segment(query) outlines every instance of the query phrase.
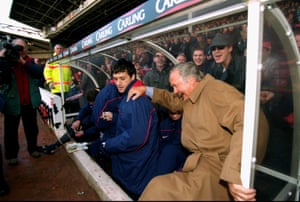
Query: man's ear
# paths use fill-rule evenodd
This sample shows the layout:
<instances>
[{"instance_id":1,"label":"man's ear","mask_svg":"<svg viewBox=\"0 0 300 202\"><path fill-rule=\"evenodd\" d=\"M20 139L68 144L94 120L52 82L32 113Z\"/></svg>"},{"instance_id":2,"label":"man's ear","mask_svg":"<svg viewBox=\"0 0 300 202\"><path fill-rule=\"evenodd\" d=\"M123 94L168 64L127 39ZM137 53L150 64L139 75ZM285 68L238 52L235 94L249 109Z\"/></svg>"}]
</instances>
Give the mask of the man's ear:
<instances>
[{"instance_id":1,"label":"man's ear","mask_svg":"<svg viewBox=\"0 0 300 202\"><path fill-rule=\"evenodd\" d=\"M191 84L196 82L197 81L195 77L191 76L190 75L187 79L188 83L190 83Z\"/></svg>"},{"instance_id":2,"label":"man's ear","mask_svg":"<svg viewBox=\"0 0 300 202\"><path fill-rule=\"evenodd\" d=\"M134 74L131 76L131 80L135 80L136 78L136 74Z\"/></svg>"}]
</instances>

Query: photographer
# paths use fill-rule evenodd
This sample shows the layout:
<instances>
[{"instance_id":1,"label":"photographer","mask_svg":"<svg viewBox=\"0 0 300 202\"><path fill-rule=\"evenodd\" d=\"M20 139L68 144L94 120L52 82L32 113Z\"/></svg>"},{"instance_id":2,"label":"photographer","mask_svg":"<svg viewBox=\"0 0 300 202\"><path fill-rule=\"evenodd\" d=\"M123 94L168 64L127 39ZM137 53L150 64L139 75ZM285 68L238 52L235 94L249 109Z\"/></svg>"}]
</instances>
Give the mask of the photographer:
<instances>
[{"instance_id":1,"label":"photographer","mask_svg":"<svg viewBox=\"0 0 300 202\"><path fill-rule=\"evenodd\" d=\"M19 150L18 134L18 130L21 118L22 118L23 127L27 142L27 149L30 155L35 158L40 157L39 148L37 145L38 130L37 117L37 112L36 110L39 106L41 102L41 95L38 86L40 77L43 77L43 65L35 64L30 56L27 55L27 46L24 40L20 39L14 39L11 44L4 46L0 53L0 64L1 72L5 72L6 75L1 78L7 78L2 81L1 93L3 93L5 104L3 109L4 119L4 145L5 157L9 165L14 165L18 163L17 159Z\"/></svg>"}]
</instances>

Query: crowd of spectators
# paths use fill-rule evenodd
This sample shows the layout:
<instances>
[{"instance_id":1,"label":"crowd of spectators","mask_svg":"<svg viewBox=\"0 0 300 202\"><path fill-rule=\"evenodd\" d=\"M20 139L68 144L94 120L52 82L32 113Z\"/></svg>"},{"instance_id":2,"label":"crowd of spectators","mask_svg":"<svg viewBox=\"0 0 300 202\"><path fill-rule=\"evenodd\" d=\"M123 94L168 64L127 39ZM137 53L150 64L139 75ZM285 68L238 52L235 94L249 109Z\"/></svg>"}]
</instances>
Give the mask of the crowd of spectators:
<instances>
[{"instance_id":1,"label":"crowd of spectators","mask_svg":"<svg viewBox=\"0 0 300 202\"><path fill-rule=\"evenodd\" d=\"M162 34L158 36L153 36L148 39L162 47L176 58L179 55L184 55L187 61L193 61L193 51L195 48L204 50L205 58L206 62L210 62L213 60L210 45L212 40L216 33L222 33L228 35L230 35L233 40L234 48L234 54L241 55L246 55L247 31L247 13L245 12L240 13L203 23ZM133 61L137 68L139 76L142 80L146 72L152 68L154 64L155 54L155 50L152 50L144 44L139 42L134 42L124 46L122 48L114 48L107 52L108 55L112 55L117 58L122 58ZM293 29L300 27L300 2L293 0L278 2L278 5L287 19ZM265 22L264 31L264 36L272 40L273 46L276 47L277 38L273 38L271 33L273 28L271 24ZM106 72L106 63L102 62L103 68ZM169 61L167 61L170 66L174 65ZM106 61L109 58L104 57ZM110 74L109 68L107 71Z\"/></svg>"}]
</instances>

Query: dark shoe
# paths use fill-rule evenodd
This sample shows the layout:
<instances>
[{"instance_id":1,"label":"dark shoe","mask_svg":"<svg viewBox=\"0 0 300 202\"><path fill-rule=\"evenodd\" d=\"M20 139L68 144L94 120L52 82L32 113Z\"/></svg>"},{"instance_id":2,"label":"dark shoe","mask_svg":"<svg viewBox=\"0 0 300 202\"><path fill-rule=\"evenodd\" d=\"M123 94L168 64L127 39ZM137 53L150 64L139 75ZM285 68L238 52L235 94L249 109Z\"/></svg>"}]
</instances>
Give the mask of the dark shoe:
<instances>
[{"instance_id":1,"label":"dark shoe","mask_svg":"<svg viewBox=\"0 0 300 202\"><path fill-rule=\"evenodd\" d=\"M67 133L69 137L74 138L75 136L75 131L71 128L72 127L66 124L65 125L65 126Z\"/></svg>"},{"instance_id":2,"label":"dark shoe","mask_svg":"<svg viewBox=\"0 0 300 202\"><path fill-rule=\"evenodd\" d=\"M17 159L15 158L11 159L8 159L7 161L9 166L10 165L17 165L18 163Z\"/></svg>"},{"instance_id":3,"label":"dark shoe","mask_svg":"<svg viewBox=\"0 0 300 202\"><path fill-rule=\"evenodd\" d=\"M9 185L8 185L6 181L4 181L4 182L0 184L0 196L2 196L7 195L10 191Z\"/></svg>"},{"instance_id":4,"label":"dark shoe","mask_svg":"<svg viewBox=\"0 0 300 202\"><path fill-rule=\"evenodd\" d=\"M33 151L30 155L34 158L38 158L42 155L37 151Z\"/></svg>"},{"instance_id":5,"label":"dark shoe","mask_svg":"<svg viewBox=\"0 0 300 202\"><path fill-rule=\"evenodd\" d=\"M38 147L38 151L46 154L53 154L56 150L56 145L52 144L48 145L45 145Z\"/></svg>"}]
</instances>

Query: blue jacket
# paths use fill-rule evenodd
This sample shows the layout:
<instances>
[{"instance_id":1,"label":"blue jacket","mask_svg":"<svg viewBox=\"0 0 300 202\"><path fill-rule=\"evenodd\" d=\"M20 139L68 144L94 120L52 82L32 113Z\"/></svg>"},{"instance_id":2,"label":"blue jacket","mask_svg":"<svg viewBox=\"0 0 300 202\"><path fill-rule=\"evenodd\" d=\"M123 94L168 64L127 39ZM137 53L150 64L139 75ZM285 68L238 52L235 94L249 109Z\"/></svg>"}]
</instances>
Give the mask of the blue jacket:
<instances>
[{"instance_id":1,"label":"blue jacket","mask_svg":"<svg viewBox=\"0 0 300 202\"><path fill-rule=\"evenodd\" d=\"M140 195L149 181L157 174L158 153L159 147L158 122L158 117L155 109L148 97L144 96L139 97L136 101L130 100L126 102L127 93L130 88L136 81L133 81L128 87L119 106L119 113L117 123L116 136L107 140L106 139L104 151L110 155L112 162L112 174L115 179L122 184L126 190L137 195Z\"/></svg>"},{"instance_id":2,"label":"blue jacket","mask_svg":"<svg viewBox=\"0 0 300 202\"><path fill-rule=\"evenodd\" d=\"M159 158L158 173L159 175L173 172L182 168L188 154L188 151L182 146L181 141L181 129L182 118L181 118L177 120L172 120L172 119L168 117L160 122L160 151Z\"/></svg>"},{"instance_id":3,"label":"blue jacket","mask_svg":"<svg viewBox=\"0 0 300 202\"><path fill-rule=\"evenodd\" d=\"M81 125L84 132L84 136L86 137L90 136L94 136L94 135L99 133L99 131L97 127L95 125L92 116L92 109L93 105L91 105L88 103L86 103L80 110L78 116L77 115L77 120L80 120Z\"/></svg>"},{"instance_id":4,"label":"blue jacket","mask_svg":"<svg viewBox=\"0 0 300 202\"><path fill-rule=\"evenodd\" d=\"M164 144L173 144L180 145L181 143L181 128L182 118L181 118L178 120L173 120L168 117L160 122L160 133L161 143Z\"/></svg>"},{"instance_id":5,"label":"blue jacket","mask_svg":"<svg viewBox=\"0 0 300 202\"><path fill-rule=\"evenodd\" d=\"M103 136L101 140L104 140L115 135L116 127L115 127L118 115L118 108L122 98L122 96L118 91L116 87L113 83L108 83L97 95L93 106L92 113L92 117L94 122L96 126L103 134ZM113 113L113 119L112 121L108 121L101 118L103 112L106 112L104 111L109 111Z\"/></svg>"}]
</instances>

